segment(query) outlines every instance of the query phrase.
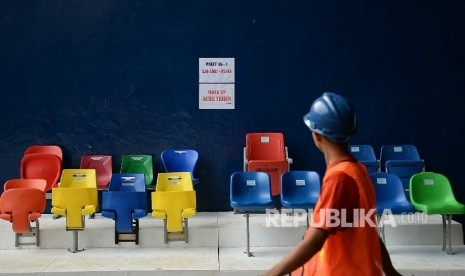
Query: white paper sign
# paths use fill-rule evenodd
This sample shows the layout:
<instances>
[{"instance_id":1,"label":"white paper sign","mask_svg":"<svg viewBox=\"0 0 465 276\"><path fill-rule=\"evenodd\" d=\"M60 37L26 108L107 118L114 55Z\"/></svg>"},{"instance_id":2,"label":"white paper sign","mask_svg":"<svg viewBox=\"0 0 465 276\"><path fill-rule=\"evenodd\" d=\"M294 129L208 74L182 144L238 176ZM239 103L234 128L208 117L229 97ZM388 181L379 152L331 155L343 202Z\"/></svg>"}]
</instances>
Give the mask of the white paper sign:
<instances>
[{"instance_id":1,"label":"white paper sign","mask_svg":"<svg viewBox=\"0 0 465 276\"><path fill-rule=\"evenodd\" d=\"M234 84L208 84L199 84L199 109L235 109L234 90Z\"/></svg>"},{"instance_id":2,"label":"white paper sign","mask_svg":"<svg viewBox=\"0 0 465 276\"><path fill-rule=\"evenodd\" d=\"M234 58L199 58L199 83L235 83L235 62Z\"/></svg>"}]
</instances>

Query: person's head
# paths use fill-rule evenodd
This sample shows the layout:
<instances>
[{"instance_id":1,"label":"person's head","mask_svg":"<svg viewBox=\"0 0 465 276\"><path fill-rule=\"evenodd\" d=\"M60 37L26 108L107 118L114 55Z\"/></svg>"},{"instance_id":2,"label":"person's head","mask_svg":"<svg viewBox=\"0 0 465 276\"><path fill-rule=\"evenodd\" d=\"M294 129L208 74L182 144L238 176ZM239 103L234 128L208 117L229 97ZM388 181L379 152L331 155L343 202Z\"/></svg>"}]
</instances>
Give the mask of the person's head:
<instances>
[{"instance_id":1,"label":"person's head","mask_svg":"<svg viewBox=\"0 0 465 276\"><path fill-rule=\"evenodd\" d=\"M326 92L313 102L308 113L303 117L305 124L310 128L314 140L317 147L321 150L320 145L321 140L325 140L329 143L346 147L353 134L355 134L357 130L357 122L354 107L347 99L340 95L330 92Z\"/></svg>"}]
</instances>

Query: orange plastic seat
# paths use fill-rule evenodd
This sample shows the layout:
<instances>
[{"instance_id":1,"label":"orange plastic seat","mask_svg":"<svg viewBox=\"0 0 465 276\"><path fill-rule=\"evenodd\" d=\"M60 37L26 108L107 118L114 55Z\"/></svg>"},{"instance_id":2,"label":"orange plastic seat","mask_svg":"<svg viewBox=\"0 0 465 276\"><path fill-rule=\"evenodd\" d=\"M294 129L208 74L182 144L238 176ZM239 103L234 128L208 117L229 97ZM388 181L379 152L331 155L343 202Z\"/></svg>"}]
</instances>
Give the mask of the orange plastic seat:
<instances>
[{"instance_id":1,"label":"orange plastic seat","mask_svg":"<svg viewBox=\"0 0 465 276\"><path fill-rule=\"evenodd\" d=\"M19 244L32 244L18 241L20 236L35 236L36 240L34 244L39 245L39 225L38 220L45 208L46 202L45 195L45 191L47 184L46 180L42 179L14 179L6 182L4 186L4 191L0 198L0 218L12 223L12 230L16 233L15 242L15 246L19 246ZM29 223L35 221L36 227L32 227Z\"/></svg>"},{"instance_id":2,"label":"orange plastic seat","mask_svg":"<svg viewBox=\"0 0 465 276\"><path fill-rule=\"evenodd\" d=\"M57 155L62 161L63 157L62 151L60 147L55 145L32 145L25 150L24 155L25 156L29 154L42 153L47 153Z\"/></svg>"},{"instance_id":3,"label":"orange plastic seat","mask_svg":"<svg viewBox=\"0 0 465 276\"><path fill-rule=\"evenodd\" d=\"M284 137L282 133L248 133L246 136L246 146L244 149L244 171L261 171L266 172L269 174L271 182L271 190L272 196L280 195L281 177L282 173L289 171L292 160L288 157L287 148L284 143Z\"/></svg>"},{"instance_id":4,"label":"orange plastic seat","mask_svg":"<svg viewBox=\"0 0 465 276\"><path fill-rule=\"evenodd\" d=\"M58 155L47 153L35 153L31 154L28 154L23 157L21 161L21 179L45 179L47 182L46 192L50 190L56 186L61 173L62 162Z\"/></svg>"},{"instance_id":5,"label":"orange plastic seat","mask_svg":"<svg viewBox=\"0 0 465 276\"><path fill-rule=\"evenodd\" d=\"M96 173L97 188L101 190L106 190L111 180L112 174L112 157L109 155L85 155L81 157L80 169L95 169Z\"/></svg>"}]
</instances>

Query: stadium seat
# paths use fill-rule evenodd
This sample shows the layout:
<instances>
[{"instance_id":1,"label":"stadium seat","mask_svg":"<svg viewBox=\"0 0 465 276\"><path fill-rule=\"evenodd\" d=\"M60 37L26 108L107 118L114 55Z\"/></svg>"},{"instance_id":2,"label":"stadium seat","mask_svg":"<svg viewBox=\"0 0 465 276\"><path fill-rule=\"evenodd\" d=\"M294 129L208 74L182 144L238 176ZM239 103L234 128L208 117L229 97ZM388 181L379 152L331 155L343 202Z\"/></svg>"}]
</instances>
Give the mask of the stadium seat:
<instances>
[{"instance_id":1,"label":"stadium seat","mask_svg":"<svg viewBox=\"0 0 465 276\"><path fill-rule=\"evenodd\" d=\"M307 211L315 206L320 194L320 178L317 172L310 171L289 171L282 174L281 179L281 203L283 207L290 209L302 209ZM307 226L309 225L308 218L307 219Z\"/></svg>"},{"instance_id":2,"label":"stadium seat","mask_svg":"<svg viewBox=\"0 0 465 276\"><path fill-rule=\"evenodd\" d=\"M381 148L380 159L382 168L388 173L397 175L401 179L407 198L409 198L409 182L411 177L415 174L424 171L424 160L420 159L420 157L416 148L414 145L383 145Z\"/></svg>"},{"instance_id":3,"label":"stadium seat","mask_svg":"<svg viewBox=\"0 0 465 276\"><path fill-rule=\"evenodd\" d=\"M151 185L153 181L153 163L151 155L139 154L130 154L128 155L123 155L121 164L121 168L120 172L123 173L137 174L141 173L144 174L146 187L147 189L151 188Z\"/></svg>"},{"instance_id":4,"label":"stadium seat","mask_svg":"<svg viewBox=\"0 0 465 276\"><path fill-rule=\"evenodd\" d=\"M284 142L284 135L281 133L246 133L246 145L244 148L244 171L254 172L255 171L262 171L268 173L271 181L271 190L272 196L278 196L280 193L280 184L281 174L290 170L290 164L292 163L292 159L288 157L288 152Z\"/></svg>"},{"instance_id":5,"label":"stadium seat","mask_svg":"<svg viewBox=\"0 0 465 276\"><path fill-rule=\"evenodd\" d=\"M12 229L15 233L15 246L31 244L38 246L40 246L40 239L39 218L44 210L46 205L45 192L47 185L46 179L13 179L7 181L4 186L4 191L1 195L0 200L0 218L12 223ZM26 241L22 241L22 237L35 237L35 242ZM31 226L29 222L34 222L36 226Z\"/></svg>"},{"instance_id":6,"label":"stadium seat","mask_svg":"<svg viewBox=\"0 0 465 276\"><path fill-rule=\"evenodd\" d=\"M101 190L107 190L112 176L112 157L109 155L85 155L81 157L80 169L95 169L96 173L97 184L97 188Z\"/></svg>"},{"instance_id":7,"label":"stadium seat","mask_svg":"<svg viewBox=\"0 0 465 276\"><path fill-rule=\"evenodd\" d=\"M230 178L230 204L235 213L245 214L246 220L247 254L249 257L253 256L250 250L249 215L252 213L265 213L268 208L273 208L273 201L271 197L271 191L270 178L268 174L264 172L234 172Z\"/></svg>"},{"instance_id":8,"label":"stadium seat","mask_svg":"<svg viewBox=\"0 0 465 276\"><path fill-rule=\"evenodd\" d=\"M128 242L133 241L138 245L139 239L139 219L147 215L147 201L144 174L113 174L111 180L108 190L102 193L102 216L115 220L115 244L122 242Z\"/></svg>"},{"instance_id":9,"label":"stadium seat","mask_svg":"<svg viewBox=\"0 0 465 276\"><path fill-rule=\"evenodd\" d=\"M370 145L349 145L348 148L352 155L360 162L365 165L369 174L372 174L378 172L380 168L380 164L379 160L377 160L375 153L372 146Z\"/></svg>"},{"instance_id":10,"label":"stadium seat","mask_svg":"<svg viewBox=\"0 0 465 276\"><path fill-rule=\"evenodd\" d=\"M159 173L157 178L156 189L151 195L152 203L152 217L164 220L164 239L165 243L175 240L184 240L187 244L188 240L188 218L192 217L196 215L196 193L193 189L191 174L190 172L175 172L171 173Z\"/></svg>"},{"instance_id":11,"label":"stadium seat","mask_svg":"<svg viewBox=\"0 0 465 276\"><path fill-rule=\"evenodd\" d=\"M406 198L402 183L399 177L393 174L389 174L384 172L376 172L378 173L371 174L370 177L375 189L376 195L376 205L379 229L382 240L385 241L384 225L383 220L383 215L385 211L394 214L405 214L414 212L414 209L407 198Z\"/></svg>"},{"instance_id":12,"label":"stadium seat","mask_svg":"<svg viewBox=\"0 0 465 276\"><path fill-rule=\"evenodd\" d=\"M20 173L22 179L45 179L47 182L46 192L50 191L52 188L56 187L61 174L62 166L62 162L58 155L47 153L32 153L30 154L24 155L21 161Z\"/></svg>"},{"instance_id":13,"label":"stadium seat","mask_svg":"<svg viewBox=\"0 0 465 276\"><path fill-rule=\"evenodd\" d=\"M451 243L451 225L452 215L461 215L465 214L465 205L458 202L455 198L452 188L448 179L442 174L430 172L424 172L413 175L410 181L410 198L413 205L416 209L427 214L438 214L442 215L443 223L443 251L445 251L449 254L453 254ZM448 243L448 247L446 250L446 243ZM446 219L447 221L447 228L446 225Z\"/></svg>"},{"instance_id":14,"label":"stadium seat","mask_svg":"<svg viewBox=\"0 0 465 276\"><path fill-rule=\"evenodd\" d=\"M62 150L59 146L55 145L31 145L33 146L29 146L25 151L23 156L25 156L29 154L41 153L45 153L57 155L61 161L63 159L63 155Z\"/></svg>"},{"instance_id":15,"label":"stadium seat","mask_svg":"<svg viewBox=\"0 0 465 276\"><path fill-rule=\"evenodd\" d=\"M169 150L164 150L161 154L161 160L163 164L164 168L166 172L190 172L192 176L193 184L195 185L199 183L198 179L194 177L194 172L199 156L198 151L191 149L173 149Z\"/></svg>"},{"instance_id":16,"label":"stadium seat","mask_svg":"<svg viewBox=\"0 0 465 276\"><path fill-rule=\"evenodd\" d=\"M85 229L85 215L89 215L94 214L98 206L98 200L95 169L63 169L60 182L60 186L52 189L52 206L51 213L62 216L66 216L66 231L73 231L74 247L68 251L75 253L84 249L78 249L78 235L77 231L81 231Z\"/></svg>"}]
</instances>

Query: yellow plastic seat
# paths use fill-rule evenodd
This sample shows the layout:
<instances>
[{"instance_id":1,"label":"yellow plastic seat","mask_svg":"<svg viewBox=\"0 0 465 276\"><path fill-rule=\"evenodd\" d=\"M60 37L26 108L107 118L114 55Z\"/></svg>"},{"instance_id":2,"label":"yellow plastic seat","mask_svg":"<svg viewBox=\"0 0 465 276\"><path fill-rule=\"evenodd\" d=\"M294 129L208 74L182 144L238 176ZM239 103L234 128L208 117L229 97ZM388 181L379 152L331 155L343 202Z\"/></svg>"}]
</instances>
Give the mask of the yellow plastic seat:
<instances>
[{"instance_id":1,"label":"yellow plastic seat","mask_svg":"<svg viewBox=\"0 0 465 276\"><path fill-rule=\"evenodd\" d=\"M52 207L51 212L54 214L64 216L66 217L66 230L74 231L75 241L74 249L69 251L75 252L82 251L77 249L77 232L85 229L85 216L90 215L96 212L98 205L98 198L96 180L96 173L94 169L63 169L59 187L52 189Z\"/></svg>"},{"instance_id":2,"label":"yellow plastic seat","mask_svg":"<svg viewBox=\"0 0 465 276\"><path fill-rule=\"evenodd\" d=\"M157 178L156 191L152 193L152 216L155 218L163 219L165 224L165 243L169 240L183 240L188 243L188 221L187 219L196 215L196 194L193 188L192 180L190 172L176 172L172 173L159 173Z\"/></svg>"}]
</instances>

